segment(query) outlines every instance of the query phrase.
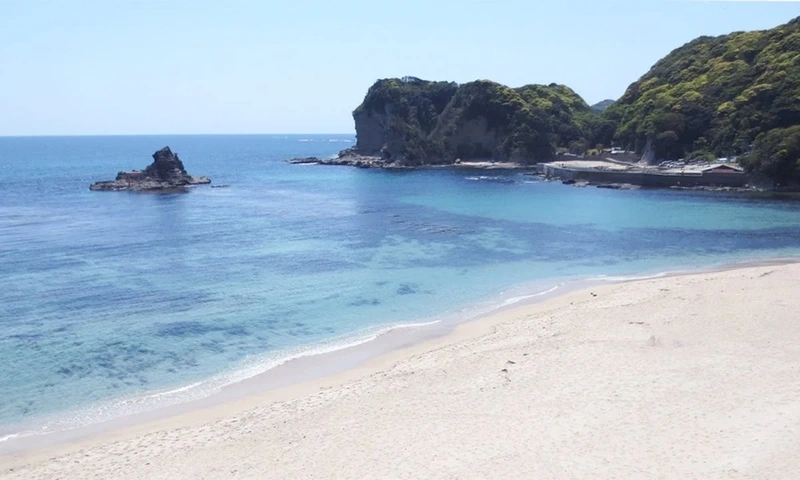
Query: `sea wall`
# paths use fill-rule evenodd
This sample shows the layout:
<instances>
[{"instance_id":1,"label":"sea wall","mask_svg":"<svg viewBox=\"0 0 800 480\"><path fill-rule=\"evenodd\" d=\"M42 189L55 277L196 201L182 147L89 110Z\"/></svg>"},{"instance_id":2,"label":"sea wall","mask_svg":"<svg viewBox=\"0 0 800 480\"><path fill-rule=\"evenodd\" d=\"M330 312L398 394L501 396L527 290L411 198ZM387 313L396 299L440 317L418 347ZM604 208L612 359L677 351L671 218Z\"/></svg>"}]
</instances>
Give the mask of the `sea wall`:
<instances>
[{"instance_id":1,"label":"sea wall","mask_svg":"<svg viewBox=\"0 0 800 480\"><path fill-rule=\"evenodd\" d=\"M649 187L663 187L682 186L686 187L701 186L742 187L746 185L748 176L740 173L676 174L665 174L603 170L587 170L564 168L550 164L546 164L541 167L543 174L547 177L565 180L585 181L595 183L624 183Z\"/></svg>"},{"instance_id":2,"label":"sea wall","mask_svg":"<svg viewBox=\"0 0 800 480\"><path fill-rule=\"evenodd\" d=\"M640 160L640 156L632 153L617 153L613 154L609 153L602 153L604 154L578 156L566 154L562 154L556 155L552 161L554 162L563 161L604 161L625 164L629 164L636 163Z\"/></svg>"}]
</instances>

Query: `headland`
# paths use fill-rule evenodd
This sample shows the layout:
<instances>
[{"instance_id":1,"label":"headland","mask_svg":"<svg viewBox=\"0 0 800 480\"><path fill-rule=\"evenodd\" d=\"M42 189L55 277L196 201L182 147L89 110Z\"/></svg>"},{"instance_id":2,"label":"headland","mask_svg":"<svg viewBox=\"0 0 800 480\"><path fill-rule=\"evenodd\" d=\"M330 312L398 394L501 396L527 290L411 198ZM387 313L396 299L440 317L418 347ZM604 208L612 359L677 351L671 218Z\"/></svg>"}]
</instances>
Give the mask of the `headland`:
<instances>
[{"instance_id":1,"label":"headland","mask_svg":"<svg viewBox=\"0 0 800 480\"><path fill-rule=\"evenodd\" d=\"M642 164L640 171L628 171L622 180L609 179L610 174L578 171L550 172L565 180L592 177L592 181L656 187L707 187L742 188L745 184L761 190L800 190L800 104L795 93L800 87L800 67L796 61L800 17L768 30L732 33L716 37L702 36L672 51L628 87L620 98L591 106L570 87L554 83L511 87L485 79L462 83L425 80L411 76L376 80L352 114L358 143L335 158L315 162L364 168L408 168L486 161L530 165L558 161L563 154L584 157L619 152L629 154ZM700 173L657 171L665 163L702 166ZM718 167L734 163L743 170L735 172Z\"/></svg>"}]
</instances>

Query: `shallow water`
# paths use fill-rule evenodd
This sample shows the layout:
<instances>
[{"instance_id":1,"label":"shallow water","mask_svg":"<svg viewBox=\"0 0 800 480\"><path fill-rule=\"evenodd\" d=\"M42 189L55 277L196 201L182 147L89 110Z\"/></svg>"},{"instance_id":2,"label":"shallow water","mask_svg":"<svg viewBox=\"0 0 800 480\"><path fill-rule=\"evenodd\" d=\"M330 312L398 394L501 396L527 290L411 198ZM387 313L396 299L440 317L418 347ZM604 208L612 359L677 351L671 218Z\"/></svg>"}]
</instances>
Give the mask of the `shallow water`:
<instances>
[{"instance_id":1,"label":"shallow water","mask_svg":"<svg viewBox=\"0 0 800 480\"><path fill-rule=\"evenodd\" d=\"M296 156L328 156L353 144L352 135L303 135L297 136L233 136L0 138L0 368L0 436L22 430L62 428L152 407L160 402L195 398L311 350L329 350L366 339L387 326L469 316L466 307L483 301L484 307L548 288L567 279L645 274L708 267L726 263L797 255L800 247L800 211L796 202L749 199L732 195L662 190L623 191L568 187L511 171L452 169L385 171L287 164L281 160ZM91 181L113 178L118 170L146 167L152 152L166 144L179 153L190 173L207 176L229 188L198 187L187 194L161 195L88 191Z\"/></svg>"}]
</instances>

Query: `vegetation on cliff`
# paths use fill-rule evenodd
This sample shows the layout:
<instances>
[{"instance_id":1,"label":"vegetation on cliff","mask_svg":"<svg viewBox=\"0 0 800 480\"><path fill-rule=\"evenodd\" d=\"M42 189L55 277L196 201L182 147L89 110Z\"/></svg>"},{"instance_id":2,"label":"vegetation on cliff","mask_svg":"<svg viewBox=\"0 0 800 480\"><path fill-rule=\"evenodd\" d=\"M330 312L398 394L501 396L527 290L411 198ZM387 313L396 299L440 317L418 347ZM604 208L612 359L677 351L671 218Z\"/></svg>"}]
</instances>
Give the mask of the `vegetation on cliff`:
<instances>
[{"instance_id":1,"label":"vegetation on cliff","mask_svg":"<svg viewBox=\"0 0 800 480\"><path fill-rule=\"evenodd\" d=\"M615 101L611 99L606 99L590 106L591 109L596 112L601 113L605 111L608 107L612 105Z\"/></svg>"},{"instance_id":2,"label":"vegetation on cliff","mask_svg":"<svg viewBox=\"0 0 800 480\"><path fill-rule=\"evenodd\" d=\"M604 112L604 119L615 126L614 134L598 140L609 142L647 154L653 159L676 158L688 156L729 156L747 154L760 134L769 134L762 142L771 142L779 135L787 133L786 128L800 123L800 17L784 25L765 31L739 32L717 37L701 37L675 50L654 65L650 71L630 86L622 97ZM755 168L760 169L761 162L754 161Z\"/></svg>"},{"instance_id":3,"label":"vegetation on cliff","mask_svg":"<svg viewBox=\"0 0 800 480\"><path fill-rule=\"evenodd\" d=\"M551 158L559 147L582 153L590 144L595 125L602 121L575 92L563 85L529 85L518 88L510 88L494 82L481 80L460 85L450 82L431 82L412 77L398 79L382 79L370 88L362 104L354 112L360 152L370 154L379 154L389 160L409 165L451 163L456 160L490 159L534 162Z\"/></svg>"},{"instance_id":4,"label":"vegetation on cliff","mask_svg":"<svg viewBox=\"0 0 800 480\"><path fill-rule=\"evenodd\" d=\"M590 107L571 88L556 84L511 88L485 79L460 85L452 82L429 82L412 77L380 80L371 87L364 101L354 112L360 154L378 155L395 163L414 165L477 159L511 160L530 163L551 159L559 150L576 153L611 145L635 151L651 161L676 158L701 159L740 156L747 169L770 177L778 185L800 180L797 150L800 120L800 18L766 31L738 32L717 37L701 37L671 52L628 88L619 101L606 100Z\"/></svg>"},{"instance_id":5,"label":"vegetation on cliff","mask_svg":"<svg viewBox=\"0 0 800 480\"><path fill-rule=\"evenodd\" d=\"M371 117L379 117L379 134L383 137L377 142L372 142L375 148L368 148L363 153L383 156L393 160L402 160L412 164L436 159L441 156L441 148L429 139L431 133L436 126L439 117L458 89L458 85L453 82L431 82L412 77L405 77L401 79L385 79L377 81L368 91L364 101L353 113L358 133L360 123ZM362 148L365 142L361 141Z\"/></svg>"},{"instance_id":6,"label":"vegetation on cliff","mask_svg":"<svg viewBox=\"0 0 800 480\"><path fill-rule=\"evenodd\" d=\"M508 159L524 162L534 162L551 158L558 147L578 149L582 153L588 144L587 136L591 128L593 115L585 102L569 88L561 85L529 85L514 89L490 81L482 80L462 85L440 117L431 139L437 145L441 145L444 160L482 158Z\"/></svg>"},{"instance_id":7,"label":"vegetation on cliff","mask_svg":"<svg viewBox=\"0 0 800 480\"><path fill-rule=\"evenodd\" d=\"M742 162L748 170L758 172L767 176L773 180L777 186L784 186L794 182L800 183L800 124L784 129L773 129L757 137L752 152L743 158Z\"/></svg>"}]
</instances>

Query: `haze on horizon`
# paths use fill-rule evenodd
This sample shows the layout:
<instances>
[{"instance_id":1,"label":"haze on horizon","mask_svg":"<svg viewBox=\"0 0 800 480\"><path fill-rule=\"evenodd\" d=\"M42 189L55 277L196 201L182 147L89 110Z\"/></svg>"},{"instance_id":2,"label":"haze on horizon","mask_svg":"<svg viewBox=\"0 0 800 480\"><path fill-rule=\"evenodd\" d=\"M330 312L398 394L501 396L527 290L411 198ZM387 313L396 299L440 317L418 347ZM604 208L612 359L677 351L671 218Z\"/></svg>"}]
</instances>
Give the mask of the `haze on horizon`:
<instances>
[{"instance_id":1,"label":"haze on horizon","mask_svg":"<svg viewBox=\"0 0 800 480\"><path fill-rule=\"evenodd\" d=\"M419 0L371 2L365 0L268 2L232 0L226 2L169 0L57 1L0 0L0 56L5 70L0 80L0 136L31 135L196 134L213 133L353 133L352 112L375 79L410 75L427 79L463 82L486 78L515 87L532 83L561 83L570 86L590 104L618 96L665 54L698 36L774 27L800 15L800 3L791 1L617 1L567 0L543 4L521 1L439 1Z\"/></svg>"}]
</instances>

